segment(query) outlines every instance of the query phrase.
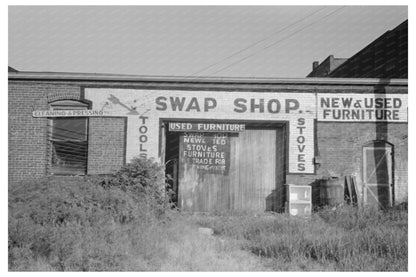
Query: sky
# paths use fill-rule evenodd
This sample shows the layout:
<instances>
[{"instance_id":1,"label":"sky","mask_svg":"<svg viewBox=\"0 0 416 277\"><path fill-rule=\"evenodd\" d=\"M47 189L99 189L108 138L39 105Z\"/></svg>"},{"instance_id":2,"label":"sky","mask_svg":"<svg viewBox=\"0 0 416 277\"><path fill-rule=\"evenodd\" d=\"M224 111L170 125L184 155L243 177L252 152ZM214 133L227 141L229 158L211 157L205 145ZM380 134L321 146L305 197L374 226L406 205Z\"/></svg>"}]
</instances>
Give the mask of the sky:
<instances>
[{"instance_id":1,"label":"sky","mask_svg":"<svg viewBox=\"0 0 416 277\"><path fill-rule=\"evenodd\" d=\"M311 71L313 61L323 61L328 55L333 55L337 58L346 58L350 57L387 31L392 29L408 18L407 6L8 6L8 64L18 70L25 71L69 72L177 76L303 78Z\"/></svg>"}]
</instances>

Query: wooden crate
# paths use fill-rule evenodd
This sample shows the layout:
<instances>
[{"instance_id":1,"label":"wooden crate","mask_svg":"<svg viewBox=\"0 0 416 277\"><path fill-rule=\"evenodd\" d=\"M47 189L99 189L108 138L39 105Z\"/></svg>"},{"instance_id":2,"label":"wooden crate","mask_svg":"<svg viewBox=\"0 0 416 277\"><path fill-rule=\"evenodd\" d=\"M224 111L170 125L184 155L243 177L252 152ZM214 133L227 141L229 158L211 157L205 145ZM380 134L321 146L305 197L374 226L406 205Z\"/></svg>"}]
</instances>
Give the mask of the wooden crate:
<instances>
[{"instance_id":1,"label":"wooden crate","mask_svg":"<svg viewBox=\"0 0 416 277\"><path fill-rule=\"evenodd\" d=\"M297 216L307 216L311 215L312 205L312 193L311 186L297 185L289 184L286 185L287 193L286 192L287 200L286 210L290 215Z\"/></svg>"}]
</instances>

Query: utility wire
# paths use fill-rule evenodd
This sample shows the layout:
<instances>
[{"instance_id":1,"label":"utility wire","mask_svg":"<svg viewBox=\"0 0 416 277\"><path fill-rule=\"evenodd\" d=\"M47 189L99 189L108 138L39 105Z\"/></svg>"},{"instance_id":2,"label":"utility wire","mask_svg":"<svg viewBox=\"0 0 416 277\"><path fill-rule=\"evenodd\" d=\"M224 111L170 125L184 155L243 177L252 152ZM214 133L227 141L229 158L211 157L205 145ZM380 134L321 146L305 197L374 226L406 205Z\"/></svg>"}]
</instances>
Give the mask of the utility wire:
<instances>
[{"instance_id":1,"label":"utility wire","mask_svg":"<svg viewBox=\"0 0 416 277\"><path fill-rule=\"evenodd\" d=\"M221 60L202 69L190 75L185 77L192 77L196 78L207 77L207 76L193 76L195 75L217 65L224 61L225 61L235 56L264 41L268 40L271 36L279 33L301 22L319 12L327 8L323 7L292 23L273 33L267 37L263 39L251 44L244 48L226 57ZM296 31L290 34L282 39L277 41L262 48L258 51L239 60L212 73L208 76L211 76L215 74L223 71L260 53L261 51L266 50L287 39L302 31L307 28L311 27L320 21L328 17L346 7L347 6L343 6L326 15ZM77 134L81 134L72 130L68 130L67 131L76 133ZM64 128L60 128L55 126L54 128L58 129L65 130ZM153 90L149 92L157 91Z\"/></svg>"},{"instance_id":2,"label":"utility wire","mask_svg":"<svg viewBox=\"0 0 416 277\"><path fill-rule=\"evenodd\" d=\"M192 78L197 79L211 76L239 63L257 54L258 54L258 51L237 61L208 75L204 76L193 76L195 75L217 65L237 55L262 42L268 40L272 36L277 34L301 22L327 8L328 7L324 7L314 11L306 16L286 26L271 34L267 37L263 39L253 43L213 64L210 65L192 74L184 77L192 79ZM291 34L283 39L278 41L263 48L259 51L265 50L288 38L313 25L319 21L329 16L343 8L347 6L343 6L328 14L316 21L306 26ZM149 93L141 97L146 99L146 96L150 96L152 93L160 91L156 89L152 89L146 92ZM141 103L140 107L149 102L154 100L150 99Z\"/></svg>"},{"instance_id":3,"label":"utility wire","mask_svg":"<svg viewBox=\"0 0 416 277\"><path fill-rule=\"evenodd\" d=\"M304 17L282 28L277 31L272 33L267 37L251 44L244 48L222 59L221 60L201 69L201 70L198 71L186 77L191 77L202 72L219 64L245 51L254 46L258 45L258 44L267 40L272 36L278 34L287 29L301 22L319 12L327 8L328 7L324 7L319 9L318 9Z\"/></svg>"},{"instance_id":4,"label":"utility wire","mask_svg":"<svg viewBox=\"0 0 416 277\"><path fill-rule=\"evenodd\" d=\"M211 76L215 74L225 70L235 65L252 57L256 55L262 51L268 49L273 46L283 41L308 28L312 26L322 20L328 17L346 7L347 6L342 6L321 18L315 21L308 25L307 25L300 29L290 34L282 39L275 42L265 47L254 53L239 60L210 74L209 76ZM202 78L198 76L194 78ZM202 76L205 77L207 76Z\"/></svg>"}]
</instances>

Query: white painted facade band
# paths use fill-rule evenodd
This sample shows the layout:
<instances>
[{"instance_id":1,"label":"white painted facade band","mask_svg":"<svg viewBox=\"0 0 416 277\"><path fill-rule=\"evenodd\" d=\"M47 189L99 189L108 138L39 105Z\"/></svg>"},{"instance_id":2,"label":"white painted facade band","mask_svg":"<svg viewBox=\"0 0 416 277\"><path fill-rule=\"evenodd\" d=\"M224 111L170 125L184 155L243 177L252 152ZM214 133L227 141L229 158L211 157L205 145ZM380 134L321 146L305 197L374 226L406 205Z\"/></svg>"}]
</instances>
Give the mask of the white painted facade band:
<instances>
[{"instance_id":1,"label":"white painted facade band","mask_svg":"<svg viewBox=\"0 0 416 277\"><path fill-rule=\"evenodd\" d=\"M127 116L127 131L126 162L137 156L158 158L160 123L160 119L179 120L189 120L195 122L199 120L217 120L288 122L289 131L288 168L289 173L314 174L314 120L323 121L384 121L407 122L407 94L385 94L381 95L367 94L332 94L269 92L190 91L178 90L114 89L110 88L85 88L85 98L93 103L91 109L101 111L107 116ZM376 119L376 109L385 119ZM358 103L363 103L364 107L359 107Z\"/></svg>"}]
</instances>

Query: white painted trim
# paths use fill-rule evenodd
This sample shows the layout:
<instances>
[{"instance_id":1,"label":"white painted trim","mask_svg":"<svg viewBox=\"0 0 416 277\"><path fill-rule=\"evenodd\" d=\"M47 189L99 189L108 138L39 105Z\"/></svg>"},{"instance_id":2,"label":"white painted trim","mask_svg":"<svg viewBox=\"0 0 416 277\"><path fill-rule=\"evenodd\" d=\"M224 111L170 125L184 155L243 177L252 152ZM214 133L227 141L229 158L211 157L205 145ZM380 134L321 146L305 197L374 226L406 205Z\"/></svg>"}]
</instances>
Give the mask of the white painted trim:
<instances>
[{"instance_id":1,"label":"white painted trim","mask_svg":"<svg viewBox=\"0 0 416 277\"><path fill-rule=\"evenodd\" d=\"M197 77L175 76L155 76L133 75L103 74L81 73L49 72L36 72L20 71L18 72L9 72L8 75L9 80L50 80L59 81L68 80L91 81L139 82L161 82L190 83L221 83L225 84L229 83L240 84L299 84L322 85L379 85L402 86L408 86L408 79L389 79L367 78L287 78L249 78L227 77Z\"/></svg>"}]
</instances>

